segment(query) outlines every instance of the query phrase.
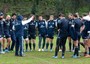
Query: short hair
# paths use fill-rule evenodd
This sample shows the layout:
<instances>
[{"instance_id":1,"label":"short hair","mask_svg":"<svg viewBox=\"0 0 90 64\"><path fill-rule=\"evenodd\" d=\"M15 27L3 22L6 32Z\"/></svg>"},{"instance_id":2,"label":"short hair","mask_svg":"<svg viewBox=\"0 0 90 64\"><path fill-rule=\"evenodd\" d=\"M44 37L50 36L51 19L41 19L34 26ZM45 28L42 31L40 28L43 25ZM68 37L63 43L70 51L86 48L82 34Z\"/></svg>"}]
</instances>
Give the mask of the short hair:
<instances>
[{"instance_id":1,"label":"short hair","mask_svg":"<svg viewBox=\"0 0 90 64\"><path fill-rule=\"evenodd\" d=\"M74 17L78 17L77 14L73 14Z\"/></svg>"},{"instance_id":2,"label":"short hair","mask_svg":"<svg viewBox=\"0 0 90 64\"><path fill-rule=\"evenodd\" d=\"M65 14L61 13L60 12L59 17L64 17L64 15Z\"/></svg>"},{"instance_id":3,"label":"short hair","mask_svg":"<svg viewBox=\"0 0 90 64\"><path fill-rule=\"evenodd\" d=\"M12 13L12 16L16 15L14 16L18 15L16 13Z\"/></svg>"},{"instance_id":4,"label":"short hair","mask_svg":"<svg viewBox=\"0 0 90 64\"><path fill-rule=\"evenodd\" d=\"M82 16L87 16L89 14L87 13L83 13Z\"/></svg>"}]
</instances>

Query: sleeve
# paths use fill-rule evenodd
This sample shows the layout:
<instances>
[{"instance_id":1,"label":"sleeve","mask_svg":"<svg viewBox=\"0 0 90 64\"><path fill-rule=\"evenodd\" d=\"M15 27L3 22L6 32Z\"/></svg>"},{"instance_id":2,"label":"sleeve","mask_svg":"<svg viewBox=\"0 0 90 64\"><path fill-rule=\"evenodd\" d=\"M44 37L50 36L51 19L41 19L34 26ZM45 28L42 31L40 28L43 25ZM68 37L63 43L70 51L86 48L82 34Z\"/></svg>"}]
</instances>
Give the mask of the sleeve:
<instances>
[{"instance_id":1,"label":"sleeve","mask_svg":"<svg viewBox=\"0 0 90 64\"><path fill-rule=\"evenodd\" d=\"M24 25L30 22L31 22L31 21L33 18L33 16L27 20L23 21L22 20L22 25Z\"/></svg>"},{"instance_id":2,"label":"sleeve","mask_svg":"<svg viewBox=\"0 0 90 64\"><path fill-rule=\"evenodd\" d=\"M56 28L57 26L57 21L54 21L55 25Z\"/></svg>"},{"instance_id":3,"label":"sleeve","mask_svg":"<svg viewBox=\"0 0 90 64\"><path fill-rule=\"evenodd\" d=\"M60 21L62 20L57 20L57 27L59 30L62 22Z\"/></svg>"},{"instance_id":4,"label":"sleeve","mask_svg":"<svg viewBox=\"0 0 90 64\"><path fill-rule=\"evenodd\" d=\"M47 29L48 27L48 21L45 21L46 27Z\"/></svg>"},{"instance_id":5,"label":"sleeve","mask_svg":"<svg viewBox=\"0 0 90 64\"><path fill-rule=\"evenodd\" d=\"M86 16L82 18L85 20L90 21L90 16Z\"/></svg>"},{"instance_id":6,"label":"sleeve","mask_svg":"<svg viewBox=\"0 0 90 64\"><path fill-rule=\"evenodd\" d=\"M35 26L37 29L38 25L38 24L35 20Z\"/></svg>"}]
</instances>

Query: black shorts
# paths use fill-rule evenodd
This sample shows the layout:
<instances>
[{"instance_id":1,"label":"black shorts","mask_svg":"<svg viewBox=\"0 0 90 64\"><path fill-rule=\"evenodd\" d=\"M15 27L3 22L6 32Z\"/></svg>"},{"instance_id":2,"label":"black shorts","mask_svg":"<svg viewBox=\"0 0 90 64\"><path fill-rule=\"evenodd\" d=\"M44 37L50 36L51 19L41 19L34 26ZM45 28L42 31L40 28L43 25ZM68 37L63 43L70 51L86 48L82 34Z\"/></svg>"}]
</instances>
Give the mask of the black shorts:
<instances>
[{"instance_id":1,"label":"black shorts","mask_svg":"<svg viewBox=\"0 0 90 64\"><path fill-rule=\"evenodd\" d=\"M80 36L80 32L75 31L72 27L70 32L72 40L77 41L75 40L79 40Z\"/></svg>"},{"instance_id":2,"label":"black shorts","mask_svg":"<svg viewBox=\"0 0 90 64\"><path fill-rule=\"evenodd\" d=\"M11 38L11 35L7 32L5 32L3 36L5 38Z\"/></svg>"},{"instance_id":3,"label":"black shorts","mask_svg":"<svg viewBox=\"0 0 90 64\"><path fill-rule=\"evenodd\" d=\"M29 34L29 40L34 39L36 39L36 34Z\"/></svg>"},{"instance_id":4,"label":"black shorts","mask_svg":"<svg viewBox=\"0 0 90 64\"><path fill-rule=\"evenodd\" d=\"M84 39L87 39L88 35L88 34L86 30L83 30L81 35L82 35L83 40Z\"/></svg>"},{"instance_id":5,"label":"black shorts","mask_svg":"<svg viewBox=\"0 0 90 64\"><path fill-rule=\"evenodd\" d=\"M45 37L52 39L54 38L54 35L48 35Z\"/></svg>"},{"instance_id":6,"label":"black shorts","mask_svg":"<svg viewBox=\"0 0 90 64\"><path fill-rule=\"evenodd\" d=\"M46 38L46 34L39 34L39 38L40 37Z\"/></svg>"},{"instance_id":7,"label":"black shorts","mask_svg":"<svg viewBox=\"0 0 90 64\"><path fill-rule=\"evenodd\" d=\"M24 34L23 38L25 39L28 38L28 34Z\"/></svg>"},{"instance_id":8,"label":"black shorts","mask_svg":"<svg viewBox=\"0 0 90 64\"><path fill-rule=\"evenodd\" d=\"M24 35L23 37L24 39L28 38L28 36Z\"/></svg>"},{"instance_id":9,"label":"black shorts","mask_svg":"<svg viewBox=\"0 0 90 64\"><path fill-rule=\"evenodd\" d=\"M24 31L23 39L24 37L24 39L28 38L28 32L26 31Z\"/></svg>"}]
</instances>

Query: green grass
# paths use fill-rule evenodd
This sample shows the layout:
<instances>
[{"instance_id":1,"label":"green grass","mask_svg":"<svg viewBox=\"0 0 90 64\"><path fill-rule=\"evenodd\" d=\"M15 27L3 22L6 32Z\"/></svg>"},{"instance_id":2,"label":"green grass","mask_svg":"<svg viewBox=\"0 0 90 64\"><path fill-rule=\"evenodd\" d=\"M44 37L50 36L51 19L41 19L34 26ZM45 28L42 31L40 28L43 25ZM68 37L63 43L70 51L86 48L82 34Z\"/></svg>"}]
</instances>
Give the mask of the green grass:
<instances>
[{"instance_id":1,"label":"green grass","mask_svg":"<svg viewBox=\"0 0 90 64\"><path fill-rule=\"evenodd\" d=\"M27 56L23 57L16 57L14 56L14 52L12 52L4 54L0 54L0 64L90 64L90 58L85 58L81 56L80 58L76 59L71 58L71 57L73 53L71 52L66 52L65 55L65 59L61 59L61 52L59 52L58 57L58 59L53 59L52 56L54 55L55 43L56 38L55 36L54 43L54 47L53 52L39 52L37 51L38 49L38 37L36 41L37 44L36 51L28 52L25 52L25 55ZM68 49L68 40L66 45L67 47L67 51ZM85 51L84 50L81 46L81 51Z\"/></svg>"}]
</instances>

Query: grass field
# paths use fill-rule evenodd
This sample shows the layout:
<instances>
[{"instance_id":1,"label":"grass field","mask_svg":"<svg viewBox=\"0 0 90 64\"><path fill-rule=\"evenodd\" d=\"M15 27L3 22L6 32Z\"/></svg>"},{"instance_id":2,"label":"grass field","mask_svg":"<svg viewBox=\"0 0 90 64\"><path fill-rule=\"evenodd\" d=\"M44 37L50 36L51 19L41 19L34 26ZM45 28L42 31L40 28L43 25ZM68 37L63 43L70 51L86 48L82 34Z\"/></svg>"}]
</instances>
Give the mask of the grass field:
<instances>
[{"instance_id":1,"label":"grass field","mask_svg":"<svg viewBox=\"0 0 90 64\"><path fill-rule=\"evenodd\" d=\"M90 64L90 58L85 58L81 56L80 58L76 59L71 58L71 57L73 53L71 52L66 52L65 57L65 59L61 59L61 52L59 52L58 57L58 59L53 59L52 57L54 54L55 45L55 41L56 37L54 40L54 45L53 52L39 52L37 51L38 49L38 37L36 41L37 43L36 51L28 52L25 52L25 55L27 56L23 57L16 57L14 56L14 52L10 52L5 54L0 54L0 64ZM68 49L68 40L66 45L67 47L67 51ZM84 50L81 46L81 50L83 53Z\"/></svg>"}]
</instances>

